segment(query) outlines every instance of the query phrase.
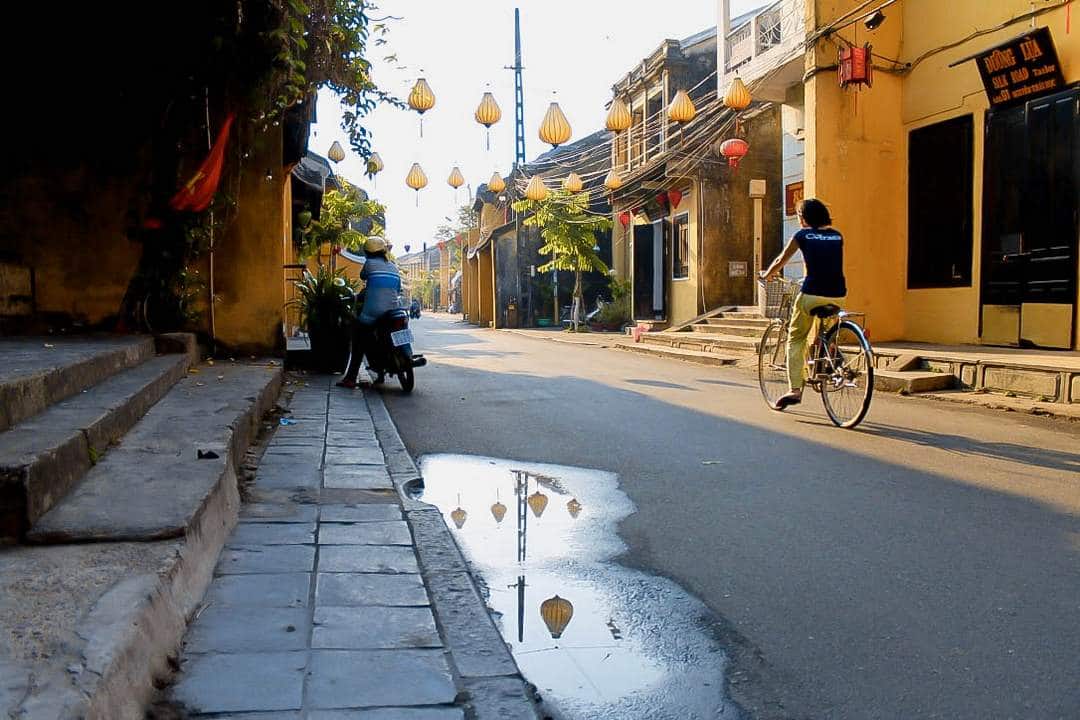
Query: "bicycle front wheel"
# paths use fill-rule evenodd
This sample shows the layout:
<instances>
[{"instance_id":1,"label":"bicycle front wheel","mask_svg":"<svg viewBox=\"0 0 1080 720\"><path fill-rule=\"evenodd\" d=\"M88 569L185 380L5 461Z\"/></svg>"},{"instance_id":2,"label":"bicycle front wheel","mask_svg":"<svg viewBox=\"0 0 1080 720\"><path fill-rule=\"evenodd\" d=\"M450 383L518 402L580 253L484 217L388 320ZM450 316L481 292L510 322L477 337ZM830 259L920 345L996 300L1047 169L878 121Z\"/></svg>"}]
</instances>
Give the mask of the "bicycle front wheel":
<instances>
[{"instance_id":1,"label":"bicycle front wheel","mask_svg":"<svg viewBox=\"0 0 1080 720\"><path fill-rule=\"evenodd\" d=\"M826 342L829 377L822 380L821 389L824 407L832 422L841 428L853 428L863 420L869 408L873 392L874 380L873 352L861 328L854 322L846 320L840 322Z\"/></svg>"},{"instance_id":2,"label":"bicycle front wheel","mask_svg":"<svg viewBox=\"0 0 1080 720\"><path fill-rule=\"evenodd\" d=\"M758 355L758 368L759 384L763 397L770 408L774 407L777 399L789 391L786 350L787 338L787 328L781 321L775 321L766 327L759 344Z\"/></svg>"}]
</instances>

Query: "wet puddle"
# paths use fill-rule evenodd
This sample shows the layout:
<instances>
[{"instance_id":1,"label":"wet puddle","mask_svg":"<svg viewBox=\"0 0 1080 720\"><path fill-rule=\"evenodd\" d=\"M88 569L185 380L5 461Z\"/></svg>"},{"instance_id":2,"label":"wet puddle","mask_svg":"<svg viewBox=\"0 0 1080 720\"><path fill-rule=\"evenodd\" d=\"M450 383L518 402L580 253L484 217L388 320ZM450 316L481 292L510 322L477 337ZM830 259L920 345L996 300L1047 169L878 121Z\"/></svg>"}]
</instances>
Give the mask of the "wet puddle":
<instances>
[{"instance_id":1,"label":"wet puddle","mask_svg":"<svg viewBox=\"0 0 1080 720\"><path fill-rule=\"evenodd\" d=\"M708 719L740 717L723 692L725 655L707 630L708 609L672 581L622 567L611 560L626 548L615 532L617 522L635 511L632 502L619 490L615 474L580 468L454 455L433 455L421 459L425 486L418 498L439 508L488 594L488 602L524 676L539 689L547 714L563 720L652 718Z\"/></svg>"}]
</instances>

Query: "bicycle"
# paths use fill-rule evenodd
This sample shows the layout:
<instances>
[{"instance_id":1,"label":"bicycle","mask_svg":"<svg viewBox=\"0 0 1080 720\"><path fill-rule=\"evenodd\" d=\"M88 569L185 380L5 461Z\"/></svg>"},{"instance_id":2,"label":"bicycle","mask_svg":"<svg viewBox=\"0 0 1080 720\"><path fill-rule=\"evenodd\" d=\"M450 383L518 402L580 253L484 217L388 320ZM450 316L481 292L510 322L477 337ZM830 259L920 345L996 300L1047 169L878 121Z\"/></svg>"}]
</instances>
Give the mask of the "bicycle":
<instances>
[{"instance_id":1,"label":"bicycle","mask_svg":"<svg viewBox=\"0 0 1080 720\"><path fill-rule=\"evenodd\" d=\"M862 327L855 319L862 314L848 312L835 305L827 305L810 311L816 319L812 343L808 344L806 365L803 370L806 386L821 393L824 407L831 421L840 428L855 428L864 418L871 404L874 382L874 358L873 351ZM767 316L773 319L763 332L758 348L758 372L760 389L768 405L775 408L776 399L788 391L787 343L789 322L799 285L787 279L775 279L771 286L760 280L766 290ZM778 295L778 302L768 302Z\"/></svg>"}]
</instances>

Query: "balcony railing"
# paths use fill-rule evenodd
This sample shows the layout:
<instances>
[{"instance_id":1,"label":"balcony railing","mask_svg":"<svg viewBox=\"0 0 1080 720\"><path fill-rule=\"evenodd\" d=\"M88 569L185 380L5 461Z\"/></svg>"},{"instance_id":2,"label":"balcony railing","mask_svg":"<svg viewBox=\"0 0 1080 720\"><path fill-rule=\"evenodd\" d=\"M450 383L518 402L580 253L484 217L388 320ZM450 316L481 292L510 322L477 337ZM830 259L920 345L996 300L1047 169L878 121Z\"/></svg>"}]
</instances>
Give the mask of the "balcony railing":
<instances>
[{"instance_id":1,"label":"balcony railing","mask_svg":"<svg viewBox=\"0 0 1080 720\"><path fill-rule=\"evenodd\" d=\"M805 0L777 0L740 25L732 29L726 37L727 54L724 71L729 73L756 60L760 56L779 46L789 47L806 32L803 22L805 7Z\"/></svg>"}]
</instances>

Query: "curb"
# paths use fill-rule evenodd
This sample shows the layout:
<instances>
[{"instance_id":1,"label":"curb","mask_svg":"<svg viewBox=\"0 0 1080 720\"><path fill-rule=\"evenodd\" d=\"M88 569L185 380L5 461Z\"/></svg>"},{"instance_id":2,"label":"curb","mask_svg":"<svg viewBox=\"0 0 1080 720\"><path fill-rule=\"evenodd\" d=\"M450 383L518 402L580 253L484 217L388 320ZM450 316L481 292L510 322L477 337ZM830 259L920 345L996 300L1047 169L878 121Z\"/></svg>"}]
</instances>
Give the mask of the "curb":
<instances>
[{"instance_id":1,"label":"curb","mask_svg":"<svg viewBox=\"0 0 1080 720\"><path fill-rule=\"evenodd\" d=\"M407 494L407 485L422 480L420 472L404 444L390 415L378 393L365 387L364 394L386 460L388 472L401 500L405 517L412 534L422 576L430 598L437 625L469 708L467 717L481 720L540 719L534 687L525 680L492 618L467 564L440 511L433 506L413 499Z\"/></svg>"},{"instance_id":2,"label":"curb","mask_svg":"<svg viewBox=\"0 0 1080 720\"><path fill-rule=\"evenodd\" d=\"M552 337L547 337L512 328L499 328L498 331L509 333L524 337L571 345L591 347L610 348L617 346L619 343L615 340L609 341L594 342L586 340L571 340L557 336L562 333L551 332Z\"/></svg>"}]
</instances>

